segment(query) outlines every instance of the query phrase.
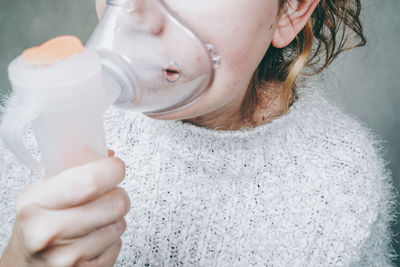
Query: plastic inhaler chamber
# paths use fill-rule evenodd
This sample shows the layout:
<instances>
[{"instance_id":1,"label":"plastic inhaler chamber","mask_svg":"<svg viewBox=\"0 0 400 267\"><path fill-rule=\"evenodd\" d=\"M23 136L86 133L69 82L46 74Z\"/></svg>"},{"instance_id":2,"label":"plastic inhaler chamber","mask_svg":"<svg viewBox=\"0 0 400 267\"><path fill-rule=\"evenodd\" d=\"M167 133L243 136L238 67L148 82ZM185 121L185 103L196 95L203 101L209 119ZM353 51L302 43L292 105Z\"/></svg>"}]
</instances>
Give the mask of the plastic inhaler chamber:
<instances>
[{"instance_id":1,"label":"plastic inhaler chamber","mask_svg":"<svg viewBox=\"0 0 400 267\"><path fill-rule=\"evenodd\" d=\"M15 107L8 109L0 128L0 135L11 150L23 163L38 174L49 175L54 175L65 169L106 157L107 152L102 115L112 103L112 97L103 87L103 79L100 59L94 52L84 49L82 45L80 51L71 52L71 44L76 38L65 36L48 41L40 47L36 47L13 60L9 66L9 77L15 96L16 103ZM40 162L33 155L24 142L24 127L31 125L41 156Z\"/></svg>"},{"instance_id":2,"label":"plastic inhaler chamber","mask_svg":"<svg viewBox=\"0 0 400 267\"><path fill-rule=\"evenodd\" d=\"M105 13L87 44L86 48L93 50L101 57L105 87L119 96L113 105L146 113L150 115L164 115L185 108L197 101L213 81L216 67L220 64L220 57L211 44L205 42L201 36L192 30L161 0L108 0Z\"/></svg>"}]
</instances>

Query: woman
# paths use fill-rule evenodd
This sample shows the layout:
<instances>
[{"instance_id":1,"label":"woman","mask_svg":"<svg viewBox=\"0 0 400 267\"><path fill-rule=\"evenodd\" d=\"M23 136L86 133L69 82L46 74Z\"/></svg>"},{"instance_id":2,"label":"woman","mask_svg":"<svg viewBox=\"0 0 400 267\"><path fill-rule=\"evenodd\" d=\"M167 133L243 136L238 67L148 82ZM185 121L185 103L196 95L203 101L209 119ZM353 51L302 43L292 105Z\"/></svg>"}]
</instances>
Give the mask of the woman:
<instances>
[{"instance_id":1,"label":"woman","mask_svg":"<svg viewBox=\"0 0 400 267\"><path fill-rule=\"evenodd\" d=\"M338 54L349 47L341 31L349 32L360 40L356 47L365 43L359 21L360 0L291 0L187 1L167 0L166 4L192 28L216 46L222 63L211 86L201 100L186 109L164 116L149 118L143 115L112 109L106 114L106 130L108 143L121 159L114 157L112 151L109 158L69 169L53 177L37 179L17 198L15 223L12 202L17 191L36 178L19 164L7 150L3 149L1 242L6 246L0 266L147 266L207 266L214 265L263 266L390 266L393 253L389 247L390 237L389 226L394 198L389 176L379 155L373 147L374 140L366 129L328 102L317 88L295 86L296 79L305 66L321 72ZM105 6L105 1L99 0L96 4L100 18Z\"/></svg>"}]
</instances>

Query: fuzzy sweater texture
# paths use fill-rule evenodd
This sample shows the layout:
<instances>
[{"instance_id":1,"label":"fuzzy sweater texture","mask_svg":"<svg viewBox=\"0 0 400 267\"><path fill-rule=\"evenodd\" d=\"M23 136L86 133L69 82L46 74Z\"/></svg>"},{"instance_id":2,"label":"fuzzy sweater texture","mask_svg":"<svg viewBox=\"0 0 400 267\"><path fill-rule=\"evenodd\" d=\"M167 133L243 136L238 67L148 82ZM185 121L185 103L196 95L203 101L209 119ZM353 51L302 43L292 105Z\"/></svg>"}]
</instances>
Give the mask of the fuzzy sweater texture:
<instances>
[{"instance_id":1,"label":"fuzzy sweater texture","mask_svg":"<svg viewBox=\"0 0 400 267\"><path fill-rule=\"evenodd\" d=\"M390 224L394 218L395 191L392 185L391 178L380 155L376 139L365 127L333 105L315 88L300 88L298 99L287 114L267 124L250 129L233 132L210 130L178 121L157 121L138 113L110 108L104 116L108 146L127 163L127 176L122 185L130 195L132 208L126 217L128 228L123 237L123 246L115 266L344 266L392 266L394 253L390 245L391 237ZM0 181L0 253L4 249L10 237L15 216L14 211L16 197L29 183L38 178L26 168L1 144ZM38 153L29 128L26 132L26 143L33 153Z\"/></svg>"}]
</instances>

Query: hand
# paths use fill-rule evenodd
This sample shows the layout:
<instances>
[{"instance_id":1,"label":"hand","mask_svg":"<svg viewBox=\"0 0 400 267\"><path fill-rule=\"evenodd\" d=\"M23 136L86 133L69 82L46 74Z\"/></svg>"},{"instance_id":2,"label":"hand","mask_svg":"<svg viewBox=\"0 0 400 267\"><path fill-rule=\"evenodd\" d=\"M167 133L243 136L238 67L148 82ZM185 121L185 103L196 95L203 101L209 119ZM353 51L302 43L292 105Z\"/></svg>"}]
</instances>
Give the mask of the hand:
<instances>
[{"instance_id":1,"label":"hand","mask_svg":"<svg viewBox=\"0 0 400 267\"><path fill-rule=\"evenodd\" d=\"M18 197L16 207L16 219L11 239L0 261L0 266L64 266L113 266L122 245L120 237L127 227L124 218L130 207L130 203L128 195L122 188L116 187L125 177L125 164L110 152L108 158L77 167L69 169L53 177L41 179L31 185Z\"/></svg>"}]
</instances>

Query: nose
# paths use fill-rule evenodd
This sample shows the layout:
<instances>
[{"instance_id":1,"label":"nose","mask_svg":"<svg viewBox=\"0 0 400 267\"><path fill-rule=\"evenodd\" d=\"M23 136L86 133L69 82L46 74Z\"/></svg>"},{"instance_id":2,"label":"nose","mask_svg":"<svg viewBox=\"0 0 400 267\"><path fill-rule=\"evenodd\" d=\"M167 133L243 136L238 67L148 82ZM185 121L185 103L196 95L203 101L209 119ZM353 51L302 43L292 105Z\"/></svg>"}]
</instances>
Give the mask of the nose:
<instances>
[{"instance_id":1,"label":"nose","mask_svg":"<svg viewBox=\"0 0 400 267\"><path fill-rule=\"evenodd\" d=\"M119 6L124 8L129 12L131 12L141 10L147 1L143 0L107 0L107 5L114 6Z\"/></svg>"},{"instance_id":2,"label":"nose","mask_svg":"<svg viewBox=\"0 0 400 267\"><path fill-rule=\"evenodd\" d=\"M164 28L165 21L165 17L162 13L162 10L159 5L161 5L160 0L107 0L107 4L113 6L119 6L124 8L128 14L129 12L131 16L134 19L135 23L139 24L149 31L152 34L157 36L161 34Z\"/></svg>"}]
</instances>

